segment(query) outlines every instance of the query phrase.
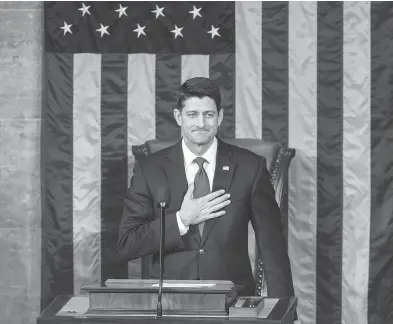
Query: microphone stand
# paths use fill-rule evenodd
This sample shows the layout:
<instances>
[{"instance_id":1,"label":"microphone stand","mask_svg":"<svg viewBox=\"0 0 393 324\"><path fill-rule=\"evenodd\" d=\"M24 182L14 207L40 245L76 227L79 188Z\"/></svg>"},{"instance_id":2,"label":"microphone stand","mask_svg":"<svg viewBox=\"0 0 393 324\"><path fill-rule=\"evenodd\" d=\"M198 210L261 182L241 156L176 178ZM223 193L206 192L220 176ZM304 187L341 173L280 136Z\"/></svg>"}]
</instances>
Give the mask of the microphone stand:
<instances>
[{"instance_id":1,"label":"microphone stand","mask_svg":"<svg viewBox=\"0 0 393 324\"><path fill-rule=\"evenodd\" d=\"M166 203L164 202L160 202L160 241L159 260L160 270L159 289L158 293L157 310L157 314L156 318L158 319L162 317L162 291L163 283L164 263L163 258L165 242L165 213Z\"/></svg>"}]
</instances>

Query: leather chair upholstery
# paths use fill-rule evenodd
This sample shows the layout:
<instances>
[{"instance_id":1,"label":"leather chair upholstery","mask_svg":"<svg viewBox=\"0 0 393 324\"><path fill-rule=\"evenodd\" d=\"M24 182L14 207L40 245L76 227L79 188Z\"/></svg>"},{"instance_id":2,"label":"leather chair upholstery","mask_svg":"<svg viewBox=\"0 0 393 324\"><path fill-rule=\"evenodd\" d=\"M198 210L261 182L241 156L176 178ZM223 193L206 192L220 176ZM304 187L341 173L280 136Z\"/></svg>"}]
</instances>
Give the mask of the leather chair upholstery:
<instances>
[{"instance_id":1,"label":"leather chair upholstery","mask_svg":"<svg viewBox=\"0 0 393 324\"><path fill-rule=\"evenodd\" d=\"M291 161L295 155L295 149L287 148L278 143L270 142L258 139L223 139L223 141L248 149L259 155L264 157L267 161L267 165L271 178L271 182L275 191L275 198L282 212L284 206L285 197L288 187L288 172ZM132 151L136 159L136 163L141 156L147 156L153 153L176 143L179 139L168 141L155 140L146 141L143 145L136 145L132 146ZM255 260L250 260L254 268L253 270L257 285L256 295L262 296L266 296L267 292L263 269L262 262L258 256L258 251L255 254ZM142 278L148 278L148 257L142 257ZM255 247L255 236L253 243ZM254 251L257 251L256 246Z\"/></svg>"}]
</instances>

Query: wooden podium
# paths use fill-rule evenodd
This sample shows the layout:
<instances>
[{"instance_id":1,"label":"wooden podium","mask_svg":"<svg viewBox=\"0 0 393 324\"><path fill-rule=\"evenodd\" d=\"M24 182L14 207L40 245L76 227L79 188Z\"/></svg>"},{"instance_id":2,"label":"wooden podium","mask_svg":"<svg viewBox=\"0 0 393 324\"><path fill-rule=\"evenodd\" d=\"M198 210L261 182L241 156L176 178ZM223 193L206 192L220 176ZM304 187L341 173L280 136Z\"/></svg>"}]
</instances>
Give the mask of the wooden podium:
<instances>
[{"instance_id":1,"label":"wooden podium","mask_svg":"<svg viewBox=\"0 0 393 324\"><path fill-rule=\"evenodd\" d=\"M86 316L138 316L155 315L157 310L158 288L159 281L154 279L125 279L123 280L107 280L103 285L94 285L82 287L83 290L89 293L89 308ZM225 305L226 295L232 291L234 284L230 281L186 280L165 280L162 289L162 302L163 316L167 315L178 316L226 316Z\"/></svg>"},{"instance_id":2,"label":"wooden podium","mask_svg":"<svg viewBox=\"0 0 393 324\"><path fill-rule=\"evenodd\" d=\"M232 289L234 285L229 281L206 281L200 280L194 281L164 280L164 285L162 291L162 299L163 313L161 318L156 318L158 287L158 280L126 280L109 280L102 284L87 286L81 288L89 294L75 296L59 295L40 315L37 319L37 324L110 324L114 323L141 324L167 323L186 324L229 324L251 323L266 324L293 324L295 311L297 304L297 298L293 297L283 298L264 298L265 307L255 318L247 318L231 317L226 310L226 296Z\"/></svg>"}]
</instances>

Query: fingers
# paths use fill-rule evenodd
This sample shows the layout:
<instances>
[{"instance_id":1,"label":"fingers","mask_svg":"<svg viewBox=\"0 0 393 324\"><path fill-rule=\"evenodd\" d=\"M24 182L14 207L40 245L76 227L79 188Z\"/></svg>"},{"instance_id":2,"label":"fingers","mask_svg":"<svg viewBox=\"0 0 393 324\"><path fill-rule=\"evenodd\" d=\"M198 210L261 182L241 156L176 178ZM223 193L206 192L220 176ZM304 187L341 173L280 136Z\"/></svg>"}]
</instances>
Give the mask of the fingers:
<instances>
[{"instance_id":1,"label":"fingers","mask_svg":"<svg viewBox=\"0 0 393 324\"><path fill-rule=\"evenodd\" d=\"M226 191L222 189L211 193L205 196L200 198L202 203L208 202L224 194L225 192Z\"/></svg>"},{"instance_id":2,"label":"fingers","mask_svg":"<svg viewBox=\"0 0 393 324\"><path fill-rule=\"evenodd\" d=\"M226 200L222 202L221 203L215 204L208 209L209 213L214 212L223 208L230 204L231 202L230 200Z\"/></svg>"},{"instance_id":3,"label":"fingers","mask_svg":"<svg viewBox=\"0 0 393 324\"><path fill-rule=\"evenodd\" d=\"M227 206L232 202L228 199L230 195L228 194L219 198L221 201L220 203L217 203L207 208L206 203L204 210L194 221L195 224L198 224L207 220L218 217L222 216L227 212L223 210L219 210ZM222 200L226 199L223 202Z\"/></svg>"},{"instance_id":4,"label":"fingers","mask_svg":"<svg viewBox=\"0 0 393 324\"><path fill-rule=\"evenodd\" d=\"M211 213L205 217L205 221L209 219L217 218L218 217L222 216L227 212L223 211L217 211L219 212Z\"/></svg>"},{"instance_id":5,"label":"fingers","mask_svg":"<svg viewBox=\"0 0 393 324\"><path fill-rule=\"evenodd\" d=\"M206 204L208 207L213 206L225 201L230 198L230 194L228 192L227 194L220 196L206 203Z\"/></svg>"},{"instance_id":6,"label":"fingers","mask_svg":"<svg viewBox=\"0 0 393 324\"><path fill-rule=\"evenodd\" d=\"M201 216L195 219L192 224L198 224L202 222L204 222L210 219L216 218L222 216L227 212L223 211L217 211L219 212L214 212L207 214L203 216Z\"/></svg>"}]
</instances>

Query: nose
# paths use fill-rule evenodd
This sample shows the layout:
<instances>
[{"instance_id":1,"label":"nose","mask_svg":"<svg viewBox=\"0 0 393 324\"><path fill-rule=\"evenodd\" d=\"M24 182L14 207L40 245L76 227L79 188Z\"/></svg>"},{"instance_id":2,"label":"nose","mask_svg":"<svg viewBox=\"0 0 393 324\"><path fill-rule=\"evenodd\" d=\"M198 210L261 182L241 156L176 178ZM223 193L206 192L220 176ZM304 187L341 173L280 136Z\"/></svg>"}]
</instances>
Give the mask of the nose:
<instances>
[{"instance_id":1,"label":"nose","mask_svg":"<svg viewBox=\"0 0 393 324\"><path fill-rule=\"evenodd\" d=\"M198 117L196 122L197 126L201 128L205 126L205 116L204 118L203 114L200 114Z\"/></svg>"}]
</instances>

